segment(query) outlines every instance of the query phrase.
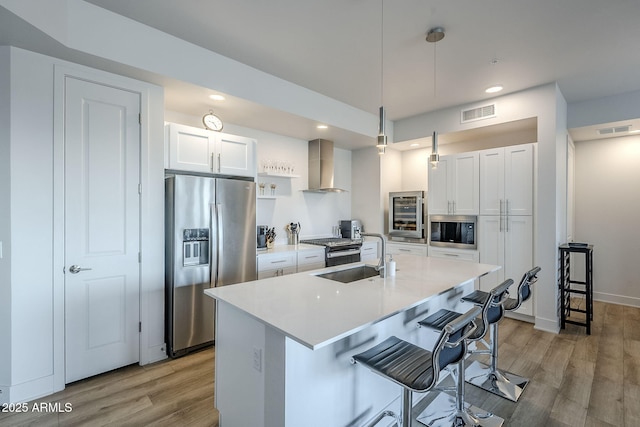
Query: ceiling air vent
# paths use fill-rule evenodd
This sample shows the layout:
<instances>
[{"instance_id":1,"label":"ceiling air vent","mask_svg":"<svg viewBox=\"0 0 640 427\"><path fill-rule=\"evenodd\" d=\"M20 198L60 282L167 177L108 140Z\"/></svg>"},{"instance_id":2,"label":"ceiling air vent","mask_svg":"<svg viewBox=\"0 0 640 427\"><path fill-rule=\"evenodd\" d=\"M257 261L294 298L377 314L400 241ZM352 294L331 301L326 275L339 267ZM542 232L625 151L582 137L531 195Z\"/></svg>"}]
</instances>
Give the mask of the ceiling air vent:
<instances>
[{"instance_id":1,"label":"ceiling air vent","mask_svg":"<svg viewBox=\"0 0 640 427\"><path fill-rule=\"evenodd\" d=\"M461 123L465 123L484 119L496 117L496 111L495 104L491 104L467 110L461 110Z\"/></svg>"},{"instance_id":2,"label":"ceiling air vent","mask_svg":"<svg viewBox=\"0 0 640 427\"><path fill-rule=\"evenodd\" d=\"M631 125L623 125L625 126L620 126L604 128L598 129L597 131L599 135L611 135L621 133L628 133L630 130Z\"/></svg>"}]
</instances>

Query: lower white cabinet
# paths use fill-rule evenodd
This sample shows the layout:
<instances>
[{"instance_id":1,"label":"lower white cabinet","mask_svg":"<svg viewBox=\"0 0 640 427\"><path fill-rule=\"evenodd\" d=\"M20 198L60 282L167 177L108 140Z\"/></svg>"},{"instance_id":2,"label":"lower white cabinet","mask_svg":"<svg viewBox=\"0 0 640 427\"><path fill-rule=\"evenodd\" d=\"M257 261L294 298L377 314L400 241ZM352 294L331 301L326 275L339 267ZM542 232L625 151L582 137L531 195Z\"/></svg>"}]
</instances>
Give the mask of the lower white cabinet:
<instances>
[{"instance_id":1,"label":"lower white cabinet","mask_svg":"<svg viewBox=\"0 0 640 427\"><path fill-rule=\"evenodd\" d=\"M307 250L302 250L297 252L297 272L309 271L326 267L325 266L325 251L324 247L319 249Z\"/></svg>"},{"instance_id":2,"label":"lower white cabinet","mask_svg":"<svg viewBox=\"0 0 640 427\"><path fill-rule=\"evenodd\" d=\"M430 246L428 252L430 257L444 258L451 259L473 262L478 264L480 257L478 251L475 250L451 248L435 247Z\"/></svg>"},{"instance_id":3,"label":"lower white cabinet","mask_svg":"<svg viewBox=\"0 0 640 427\"><path fill-rule=\"evenodd\" d=\"M365 262L367 261L376 260L379 258L378 253L378 241L366 241L362 243L361 252L361 261Z\"/></svg>"},{"instance_id":4,"label":"lower white cabinet","mask_svg":"<svg viewBox=\"0 0 640 427\"><path fill-rule=\"evenodd\" d=\"M297 259L295 250L290 252L283 252L267 254L258 254L258 279L273 277L296 273L297 269Z\"/></svg>"},{"instance_id":5,"label":"lower white cabinet","mask_svg":"<svg viewBox=\"0 0 640 427\"><path fill-rule=\"evenodd\" d=\"M386 248L387 254L407 254L426 257L428 253L428 249L427 245L423 244L417 244L394 242L387 242Z\"/></svg>"},{"instance_id":6,"label":"lower white cabinet","mask_svg":"<svg viewBox=\"0 0 640 427\"><path fill-rule=\"evenodd\" d=\"M480 279L480 290L488 291L506 279L513 279L514 283L509 290L511 298L516 298L517 287L524 273L533 267L533 221L531 216L478 216L478 238L480 257L480 263L502 265L501 269ZM533 302L534 298L530 297L515 313L531 316L535 314ZM535 287L532 287L532 292L535 292Z\"/></svg>"}]
</instances>

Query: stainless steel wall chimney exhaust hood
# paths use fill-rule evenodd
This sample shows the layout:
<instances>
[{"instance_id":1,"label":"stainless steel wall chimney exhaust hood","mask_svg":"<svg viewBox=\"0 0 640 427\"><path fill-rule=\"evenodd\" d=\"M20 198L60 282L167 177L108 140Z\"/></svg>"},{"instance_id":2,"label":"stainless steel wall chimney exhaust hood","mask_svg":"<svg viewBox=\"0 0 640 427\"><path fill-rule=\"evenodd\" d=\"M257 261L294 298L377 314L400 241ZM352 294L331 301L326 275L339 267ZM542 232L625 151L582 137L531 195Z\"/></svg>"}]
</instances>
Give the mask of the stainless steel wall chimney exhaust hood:
<instances>
[{"instance_id":1,"label":"stainless steel wall chimney exhaust hood","mask_svg":"<svg viewBox=\"0 0 640 427\"><path fill-rule=\"evenodd\" d=\"M308 174L308 190L303 191L310 192L324 193L331 192L342 192L347 191L342 189L334 187L334 152L333 141L321 139L309 141L308 154L309 163Z\"/></svg>"}]
</instances>

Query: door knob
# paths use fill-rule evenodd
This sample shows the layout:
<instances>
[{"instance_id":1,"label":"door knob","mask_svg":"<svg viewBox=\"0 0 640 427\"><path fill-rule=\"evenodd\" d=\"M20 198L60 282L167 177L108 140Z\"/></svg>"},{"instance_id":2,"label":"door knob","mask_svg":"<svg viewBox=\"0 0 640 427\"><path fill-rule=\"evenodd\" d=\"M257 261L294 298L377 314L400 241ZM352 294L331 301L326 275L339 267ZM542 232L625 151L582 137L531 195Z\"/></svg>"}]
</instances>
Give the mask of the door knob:
<instances>
[{"instance_id":1,"label":"door knob","mask_svg":"<svg viewBox=\"0 0 640 427\"><path fill-rule=\"evenodd\" d=\"M83 268L77 265L72 265L69 269L69 270L72 274L76 274L80 272L80 271L84 271L91 270L91 268Z\"/></svg>"}]
</instances>

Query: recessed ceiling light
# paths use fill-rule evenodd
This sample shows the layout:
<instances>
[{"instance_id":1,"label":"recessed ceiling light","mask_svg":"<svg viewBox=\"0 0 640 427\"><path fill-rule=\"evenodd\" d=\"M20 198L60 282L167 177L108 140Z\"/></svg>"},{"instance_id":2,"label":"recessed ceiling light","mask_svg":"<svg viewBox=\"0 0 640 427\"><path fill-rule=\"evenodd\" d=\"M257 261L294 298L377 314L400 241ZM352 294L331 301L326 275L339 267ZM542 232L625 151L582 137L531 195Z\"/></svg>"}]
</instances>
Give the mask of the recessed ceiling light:
<instances>
[{"instance_id":1,"label":"recessed ceiling light","mask_svg":"<svg viewBox=\"0 0 640 427\"><path fill-rule=\"evenodd\" d=\"M225 100L225 97L221 95L217 94L209 95L210 99L217 101L221 101Z\"/></svg>"},{"instance_id":2,"label":"recessed ceiling light","mask_svg":"<svg viewBox=\"0 0 640 427\"><path fill-rule=\"evenodd\" d=\"M409 145L411 146L409 147L416 147L421 145L418 143L413 143Z\"/></svg>"},{"instance_id":3,"label":"recessed ceiling light","mask_svg":"<svg viewBox=\"0 0 640 427\"><path fill-rule=\"evenodd\" d=\"M317 125L317 129L326 129L329 127L326 125Z\"/></svg>"},{"instance_id":4,"label":"recessed ceiling light","mask_svg":"<svg viewBox=\"0 0 640 427\"><path fill-rule=\"evenodd\" d=\"M503 90L503 86L501 85L495 85L490 87L485 90L486 93L495 93L500 91Z\"/></svg>"}]
</instances>

